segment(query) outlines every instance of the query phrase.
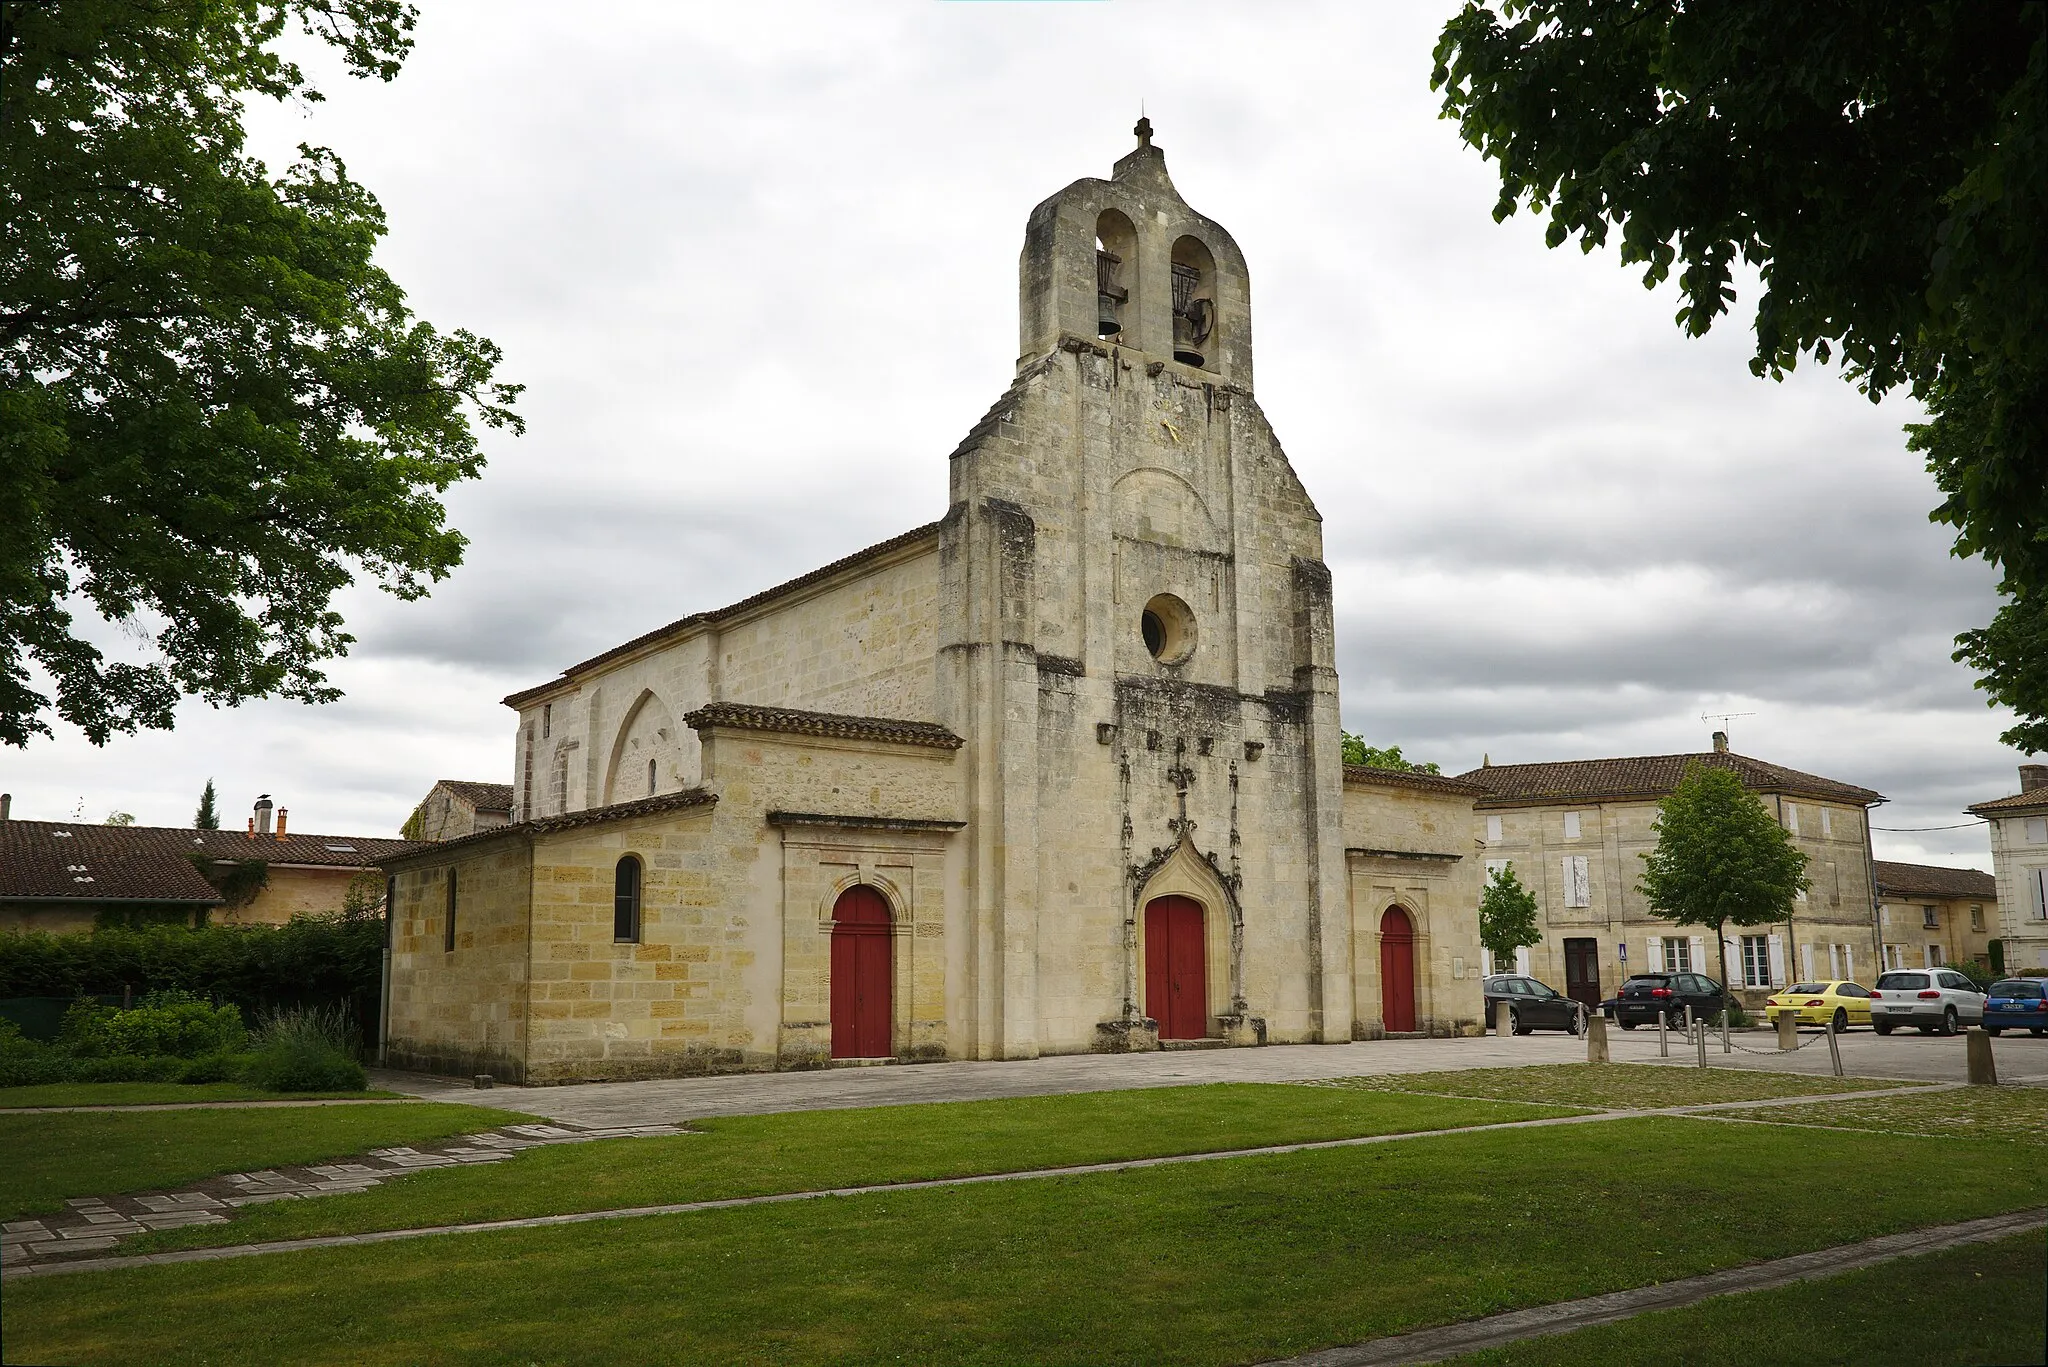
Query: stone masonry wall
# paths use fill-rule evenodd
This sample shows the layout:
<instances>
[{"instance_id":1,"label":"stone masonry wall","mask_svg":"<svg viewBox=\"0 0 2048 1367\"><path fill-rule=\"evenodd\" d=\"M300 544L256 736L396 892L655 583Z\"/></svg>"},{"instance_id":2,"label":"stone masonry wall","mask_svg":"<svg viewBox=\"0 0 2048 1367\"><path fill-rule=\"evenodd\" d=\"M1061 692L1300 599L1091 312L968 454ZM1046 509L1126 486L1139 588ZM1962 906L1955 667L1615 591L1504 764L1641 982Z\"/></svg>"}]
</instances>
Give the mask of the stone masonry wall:
<instances>
[{"instance_id":1,"label":"stone masonry wall","mask_svg":"<svg viewBox=\"0 0 2048 1367\"><path fill-rule=\"evenodd\" d=\"M395 868L397 892L393 923L389 1061L392 1066L461 1076L484 1072L515 1082L526 1081L528 925L531 853L524 838L516 834L451 849L446 860L433 863L406 861ZM446 937L447 886L453 877L457 893L454 948L448 949Z\"/></svg>"}]
</instances>

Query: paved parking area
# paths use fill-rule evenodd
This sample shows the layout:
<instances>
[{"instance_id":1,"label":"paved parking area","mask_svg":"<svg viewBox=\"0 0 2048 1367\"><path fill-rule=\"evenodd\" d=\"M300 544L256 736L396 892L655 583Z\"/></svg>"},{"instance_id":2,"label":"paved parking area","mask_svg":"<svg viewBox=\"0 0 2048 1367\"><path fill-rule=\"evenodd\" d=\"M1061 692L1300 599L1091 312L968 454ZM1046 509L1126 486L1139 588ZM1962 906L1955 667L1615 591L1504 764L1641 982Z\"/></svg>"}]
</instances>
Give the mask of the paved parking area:
<instances>
[{"instance_id":1,"label":"paved parking area","mask_svg":"<svg viewBox=\"0 0 2048 1367\"><path fill-rule=\"evenodd\" d=\"M718 1116L1028 1096L1230 1082L1290 1082L1335 1077L1585 1061L1585 1042L1560 1033L1525 1037L1391 1041L1109 1055L1083 1054L1004 1062L964 1062L525 1088L499 1086L483 1091L423 1075L374 1070L372 1085L433 1099L505 1108L581 1125L606 1126L652 1124ZM1884 1039L1858 1029L1839 1039L1846 1074L1942 1083L1965 1081L1964 1039L1900 1034ZM1754 1068L1818 1075L1831 1071L1825 1038L1816 1030L1801 1035L1812 1042L1794 1054L1778 1053L1770 1032L1735 1032L1737 1050L1723 1055L1718 1035L1709 1043L1708 1066ZM2007 1036L1993 1043L2002 1083L2048 1086L2048 1039ZM1679 1034L1669 1037L1669 1058L1660 1056L1655 1030L1619 1031L1609 1031L1613 1061L1696 1066L1695 1050Z\"/></svg>"}]
</instances>

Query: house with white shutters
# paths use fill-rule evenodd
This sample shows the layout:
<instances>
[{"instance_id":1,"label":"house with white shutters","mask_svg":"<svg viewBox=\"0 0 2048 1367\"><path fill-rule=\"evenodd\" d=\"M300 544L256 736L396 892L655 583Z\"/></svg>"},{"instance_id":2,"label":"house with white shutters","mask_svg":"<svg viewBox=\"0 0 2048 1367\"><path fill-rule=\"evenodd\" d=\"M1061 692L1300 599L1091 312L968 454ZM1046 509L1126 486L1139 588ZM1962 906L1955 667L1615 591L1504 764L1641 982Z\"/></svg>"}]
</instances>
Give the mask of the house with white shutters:
<instances>
[{"instance_id":1,"label":"house with white shutters","mask_svg":"<svg viewBox=\"0 0 2048 1367\"><path fill-rule=\"evenodd\" d=\"M2048 968L2048 764L2019 765L2020 793L1971 806L1967 812L1988 821L1996 882L1999 926L1993 962L2012 972Z\"/></svg>"},{"instance_id":2,"label":"house with white shutters","mask_svg":"<svg viewBox=\"0 0 2048 1367\"><path fill-rule=\"evenodd\" d=\"M1710 753L1483 766L1458 777L1484 790L1474 814L1485 879L1509 865L1539 901L1544 940L1518 953L1514 971L1532 974L1591 1006L1609 997L1633 971L1685 971L1723 978L1741 994L1759 1004L1768 990L1792 980L1831 977L1870 980L1880 967L1868 810L1885 799L1875 791L1732 753L1718 731ZM1808 858L1809 889L1785 923L1753 928L1730 927L1722 946L1697 928L1677 926L1652 914L1639 887L1643 856L1656 848L1658 805L1693 763L1730 770L1767 806Z\"/></svg>"}]
</instances>

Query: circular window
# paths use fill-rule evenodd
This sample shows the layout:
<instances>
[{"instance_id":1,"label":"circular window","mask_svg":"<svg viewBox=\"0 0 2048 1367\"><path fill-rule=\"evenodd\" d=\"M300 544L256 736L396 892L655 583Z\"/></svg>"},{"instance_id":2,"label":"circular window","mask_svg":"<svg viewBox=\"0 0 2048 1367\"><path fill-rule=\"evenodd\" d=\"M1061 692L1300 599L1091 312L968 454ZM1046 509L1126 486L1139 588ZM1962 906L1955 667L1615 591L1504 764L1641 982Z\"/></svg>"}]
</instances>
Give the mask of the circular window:
<instances>
[{"instance_id":1,"label":"circular window","mask_svg":"<svg viewBox=\"0 0 2048 1367\"><path fill-rule=\"evenodd\" d=\"M1171 594L1159 594L1148 601L1141 614L1140 629L1146 648L1153 657L1166 664L1180 664L1192 656L1196 645L1196 630L1193 614L1184 601Z\"/></svg>"}]
</instances>

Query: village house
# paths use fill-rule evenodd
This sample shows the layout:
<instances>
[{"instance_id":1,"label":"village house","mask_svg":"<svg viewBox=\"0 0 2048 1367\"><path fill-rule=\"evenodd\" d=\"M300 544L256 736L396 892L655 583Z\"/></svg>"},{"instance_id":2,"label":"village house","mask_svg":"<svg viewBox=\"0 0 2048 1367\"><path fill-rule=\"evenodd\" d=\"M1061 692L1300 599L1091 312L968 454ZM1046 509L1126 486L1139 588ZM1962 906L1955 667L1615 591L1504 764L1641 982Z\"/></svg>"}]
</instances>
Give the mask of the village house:
<instances>
[{"instance_id":1,"label":"village house","mask_svg":"<svg viewBox=\"0 0 2048 1367\"><path fill-rule=\"evenodd\" d=\"M1991 959L2005 971L2048 970L2048 763L2019 765L2020 793L1971 806L1967 812L1988 822L1997 892L1999 946Z\"/></svg>"},{"instance_id":2,"label":"village house","mask_svg":"<svg viewBox=\"0 0 2048 1367\"><path fill-rule=\"evenodd\" d=\"M1590 1007L1613 995L1630 972L1686 970L1721 979L1724 949L1727 983L1752 1005L1792 979L1837 978L1870 980L1879 967L1868 809L1884 800L1877 792L1731 753L1724 733L1715 732L1710 752L1581 761L1483 766L1459 777L1485 791L1475 804L1484 880L1509 865L1539 901L1543 941L1518 955L1516 971L1533 974ZM1697 927L1681 927L1652 915L1639 888L1643 856L1656 848L1658 805L1693 764L1729 770L1763 801L1807 858L1812 888L1800 897L1788 922L1765 927L1729 928L1721 947Z\"/></svg>"},{"instance_id":3,"label":"village house","mask_svg":"<svg viewBox=\"0 0 2048 1367\"><path fill-rule=\"evenodd\" d=\"M0 930L76 934L103 925L283 924L296 916L342 911L352 891L366 909L379 905L384 887L378 861L414 848L403 840L287 833L288 813L278 809L273 829L271 801L260 798L243 831L0 819Z\"/></svg>"},{"instance_id":4,"label":"village house","mask_svg":"<svg viewBox=\"0 0 2048 1367\"><path fill-rule=\"evenodd\" d=\"M1973 962L1991 964L1991 941L1998 936L1997 884L1994 875L1980 870L1880 861L1875 862L1885 968L1929 967Z\"/></svg>"},{"instance_id":5,"label":"village house","mask_svg":"<svg viewBox=\"0 0 2048 1367\"><path fill-rule=\"evenodd\" d=\"M1231 1046L1477 1030L1480 1010L1472 804L1485 790L1460 780L1343 769L1329 575L1318 515L1254 397L1250 273L1230 234L1181 200L1144 120L1110 180L1079 179L1031 212L1020 263L1020 354L1010 386L950 454L950 502L939 519L725 608L689 614L514 695L512 822L410 851L392 861L390 1056L392 1063L533 1082L929 1059Z\"/></svg>"},{"instance_id":6,"label":"village house","mask_svg":"<svg viewBox=\"0 0 2048 1367\"><path fill-rule=\"evenodd\" d=\"M434 842L444 841L507 825L511 820L513 786L508 783L443 780L437 782L404 823L400 833L407 839Z\"/></svg>"}]
</instances>

